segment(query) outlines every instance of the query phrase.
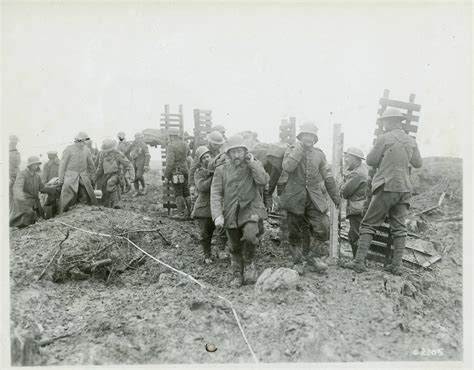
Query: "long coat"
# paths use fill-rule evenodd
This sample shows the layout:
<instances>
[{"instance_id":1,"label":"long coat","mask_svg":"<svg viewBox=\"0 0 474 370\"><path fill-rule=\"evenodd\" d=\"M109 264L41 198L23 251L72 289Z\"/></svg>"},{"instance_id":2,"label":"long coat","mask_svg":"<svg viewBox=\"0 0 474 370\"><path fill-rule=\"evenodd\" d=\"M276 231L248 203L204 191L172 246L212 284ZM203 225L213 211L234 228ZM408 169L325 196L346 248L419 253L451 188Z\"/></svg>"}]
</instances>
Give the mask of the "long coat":
<instances>
[{"instance_id":1,"label":"long coat","mask_svg":"<svg viewBox=\"0 0 474 370\"><path fill-rule=\"evenodd\" d=\"M217 167L214 174L211 187L211 212L213 220L220 216L224 216L224 227L229 229L241 227L246 223L250 221L259 221L267 218L267 216L260 189L268 183L269 176L265 171L261 163L256 160L252 160L249 164L243 163L237 166L233 163L229 161Z\"/></svg>"},{"instance_id":2,"label":"long coat","mask_svg":"<svg viewBox=\"0 0 474 370\"><path fill-rule=\"evenodd\" d=\"M366 197L366 191L368 175L368 170L364 163L361 162L358 166L349 170L341 187L341 193L343 198L347 200L346 216L357 215L362 215L364 210L364 205Z\"/></svg>"},{"instance_id":3,"label":"long coat","mask_svg":"<svg viewBox=\"0 0 474 370\"><path fill-rule=\"evenodd\" d=\"M114 149L107 152L103 151L99 153L98 168L97 166L96 176L98 183L100 180L101 184L97 186L103 190L104 190L104 186L109 178L113 175L120 175L123 168L123 172L128 172L130 178L134 179L135 175L134 169L131 163L127 158L124 153L118 150ZM116 191L115 186L113 189L107 191Z\"/></svg>"},{"instance_id":4,"label":"long coat","mask_svg":"<svg viewBox=\"0 0 474 370\"><path fill-rule=\"evenodd\" d=\"M323 192L322 185L323 181L329 194L333 200L339 200L340 198L336 184L330 168L326 160L325 154L318 148L303 149L302 144L298 142L286 150L282 165L283 170L289 174L288 180L281 196L281 208L290 212L301 215L305 214L305 207L307 194L309 194L310 198L315 206L321 213L325 213L328 208L327 199Z\"/></svg>"},{"instance_id":5,"label":"long coat","mask_svg":"<svg viewBox=\"0 0 474 370\"><path fill-rule=\"evenodd\" d=\"M57 177L58 177L59 172L59 168L60 162L59 158L55 158L55 159L49 161L43 165L43 169L41 175L41 179L44 184L47 184L52 178Z\"/></svg>"},{"instance_id":6,"label":"long coat","mask_svg":"<svg viewBox=\"0 0 474 370\"><path fill-rule=\"evenodd\" d=\"M95 205L99 204L94 193L92 182L95 181L95 167L89 148L86 146L81 146L78 144L74 144L67 147L63 153L59 168L59 179L60 183L63 183L60 200L60 212L63 212L76 198L80 185L84 186L89 197L91 204Z\"/></svg>"},{"instance_id":7,"label":"long coat","mask_svg":"<svg viewBox=\"0 0 474 370\"><path fill-rule=\"evenodd\" d=\"M143 142L137 141L133 141L130 146L129 153L132 163L136 171L139 170L143 170L144 166L149 166L150 158L151 158L147 144Z\"/></svg>"},{"instance_id":8,"label":"long coat","mask_svg":"<svg viewBox=\"0 0 474 370\"><path fill-rule=\"evenodd\" d=\"M198 194L198 196L195 202L193 210L192 217L197 218L211 218L210 197L211 185L213 177L213 173L209 172L209 171L202 167L198 167L194 173L194 181Z\"/></svg>"},{"instance_id":9,"label":"long coat","mask_svg":"<svg viewBox=\"0 0 474 370\"><path fill-rule=\"evenodd\" d=\"M10 226L17 227L24 227L35 223L38 218L43 215L43 210L40 203L39 197L39 193L54 193L56 188L46 188L43 183L38 172L33 172L28 168L20 172L19 172L13 186L13 206L10 212L9 221Z\"/></svg>"},{"instance_id":10,"label":"long coat","mask_svg":"<svg viewBox=\"0 0 474 370\"><path fill-rule=\"evenodd\" d=\"M188 167L187 158L190 151L186 143L182 139L178 139L170 142L167 147L166 156L166 161L165 178L171 179L174 172L178 170L187 176L188 174Z\"/></svg>"},{"instance_id":11,"label":"long coat","mask_svg":"<svg viewBox=\"0 0 474 370\"><path fill-rule=\"evenodd\" d=\"M422 159L415 139L406 134L400 129L395 129L379 137L373 148L367 156L366 163L370 166L378 168L372 180L372 190L373 192L382 185L384 185L384 191L395 192L411 192L412 186L409 177L409 165L419 169L422 165Z\"/></svg>"}]
</instances>

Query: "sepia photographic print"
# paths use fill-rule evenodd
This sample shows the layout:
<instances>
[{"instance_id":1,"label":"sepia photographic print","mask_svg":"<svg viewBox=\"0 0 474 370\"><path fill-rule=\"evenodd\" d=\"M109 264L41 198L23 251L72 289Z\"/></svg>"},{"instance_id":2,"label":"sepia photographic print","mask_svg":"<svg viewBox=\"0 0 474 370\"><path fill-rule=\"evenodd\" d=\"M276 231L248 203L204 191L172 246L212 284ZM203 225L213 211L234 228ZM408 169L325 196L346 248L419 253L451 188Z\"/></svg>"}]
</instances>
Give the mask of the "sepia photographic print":
<instances>
[{"instance_id":1,"label":"sepia photographic print","mask_svg":"<svg viewBox=\"0 0 474 370\"><path fill-rule=\"evenodd\" d=\"M472 368L472 180L472 15L470 2L335 1L317 2L3 1L1 33L2 209L0 367L29 367L161 366L317 368Z\"/></svg>"}]
</instances>

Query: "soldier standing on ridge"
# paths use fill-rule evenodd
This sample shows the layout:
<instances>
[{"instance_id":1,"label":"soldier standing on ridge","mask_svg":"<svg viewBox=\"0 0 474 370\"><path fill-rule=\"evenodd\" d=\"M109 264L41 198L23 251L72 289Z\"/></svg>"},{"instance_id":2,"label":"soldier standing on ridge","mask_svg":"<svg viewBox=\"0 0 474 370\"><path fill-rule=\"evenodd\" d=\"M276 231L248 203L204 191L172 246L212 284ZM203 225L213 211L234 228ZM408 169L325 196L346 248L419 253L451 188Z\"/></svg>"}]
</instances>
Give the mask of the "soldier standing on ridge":
<instances>
[{"instance_id":1,"label":"soldier standing on ridge","mask_svg":"<svg viewBox=\"0 0 474 370\"><path fill-rule=\"evenodd\" d=\"M263 221L267 216L260 191L268 183L269 177L260 162L254 159L253 155L249 153L241 136L237 135L230 138L226 144L228 160L216 168L211 187L211 214L217 228L225 228L230 242L231 266L233 277L230 282L231 286L238 287L245 283L255 283L257 274L253 261L256 247L259 243L258 235L263 234Z\"/></svg>"},{"instance_id":2,"label":"soldier standing on ridge","mask_svg":"<svg viewBox=\"0 0 474 370\"><path fill-rule=\"evenodd\" d=\"M84 132L80 132L75 136L74 144L67 147L64 151L60 162L59 171L59 184L62 188L61 192L59 213L63 212L73 205L78 203L97 205L98 203L94 193L95 177L95 168L89 148L85 144L88 139L88 135Z\"/></svg>"},{"instance_id":3,"label":"soldier standing on ridge","mask_svg":"<svg viewBox=\"0 0 474 370\"><path fill-rule=\"evenodd\" d=\"M359 238L359 229L363 217L368 174L368 170L362 161L364 159L364 153L359 148L349 147L344 153L344 160L347 171L344 181L340 188L342 197L347 200L346 217L349 221L350 225L348 236L349 243L351 246L354 259L357 251L357 245Z\"/></svg>"},{"instance_id":4,"label":"soldier standing on ridge","mask_svg":"<svg viewBox=\"0 0 474 370\"><path fill-rule=\"evenodd\" d=\"M13 204L13 186L17 176L20 170L19 168L21 161L21 156L17 148L17 145L19 141L18 137L15 135L10 135L9 140L9 203L10 211Z\"/></svg>"},{"instance_id":5,"label":"soldier standing on ridge","mask_svg":"<svg viewBox=\"0 0 474 370\"><path fill-rule=\"evenodd\" d=\"M377 169L372 181L372 195L370 203L361 223L358 247L355 260L343 266L352 269L357 272L367 272L364 262L377 227L381 225L387 216L390 227L390 232L393 239L394 251L392 263L385 267L385 270L397 275L402 275L402 259L405 247L407 231L405 223L410 203L412 186L409 177L409 165L420 169L422 165L422 159L415 139L405 133L402 129L401 123L405 119L400 110L391 107L383 113L381 119L386 133L379 137L366 159L367 164Z\"/></svg>"},{"instance_id":6,"label":"soldier standing on ridge","mask_svg":"<svg viewBox=\"0 0 474 370\"><path fill-rule=\"evenodd\" d=\"M329 239L329 220L327 214L328 205L327 200L322 190L323 181L331 198L337 207L339 208L340 198L336 183L326 159L325 154L318 148L313 147L318 142L317 129L314 123L308 122L303 124L297 136L298 142L288 148L285 153L282 165L283 170L289 174L288 181L281 196L281 208L287 211L290 249L293 257L294 267L299 273L303 274L303 257L319 274L327 271L327 265L316 257L318 247ZM314 244L310 242L308 230L314 238Z\"/></svg>"},{"instance_id":7,"label":"soldier standing on ridge","mask_svg":"<svg viewBox=\"0 0 474 370\"><path fill-rule=\"evenodd\" d=\"M146 186L144 177L144 173L149 170L150 157L148 146L143 141L143 137L144 137L142 133L136 133L135 138L130 147L130 156L132 164L134 169L135 175L134 184L135 192L132 196L146 195ZM140 189L140 184L142 185L142 189Z\"/></svg>"}]
</instances>

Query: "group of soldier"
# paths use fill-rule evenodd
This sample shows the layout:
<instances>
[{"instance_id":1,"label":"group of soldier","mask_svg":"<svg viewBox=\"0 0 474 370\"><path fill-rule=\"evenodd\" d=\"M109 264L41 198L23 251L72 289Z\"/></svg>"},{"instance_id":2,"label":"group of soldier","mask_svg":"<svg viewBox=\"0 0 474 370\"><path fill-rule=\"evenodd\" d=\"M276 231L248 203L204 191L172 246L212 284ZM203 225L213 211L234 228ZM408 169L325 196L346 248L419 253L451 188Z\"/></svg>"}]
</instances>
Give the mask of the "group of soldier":
<instances>
[{"instance_id":1,"label":"group of soldier","mask_svg":"<svg viewBox=\"0 0 474 370\"><path fill-rule=\"evenodd\" d=\"M384 269L400 276L407 232L405 224L411 193L409 167L421 168L422 160L415 140L402 130L404 115L397 109L386 109L381 118L385 133L378 138L366 159L360 149L352 147L344 152L345 175L341 180L333 175L322 150L314 146L319 140L317 126L310 121L300 126L295 145L272 144L250 145L242 135L236 135L226 138L224 129L221 125L207 135L207 144L197 148L191 157L190 148L178 129L170 129L164 175L174 187L177 211L172 217L179 220L195 220L199 228L201 245L205 264L213 264L211 240L217 237L220 253L227 246L231 261L231 274L230 285L235 287L256 282L257 274L254 259L271 205L269 201L278 184L284 183L278 190L281 209L287 211L288 243L292 257L293 268L302 275L305 269L325 274L328 267L321 257L321 249L329 238L328 195L336 208L340 208L341 198L347 199L346 216L350 224L349 239L354 259L342 265L359 273L367 270L365 259L377 227L388 219L394 246L393 261ZM98 204L97 195L101 195L103 206L119 208L120 195L129 191L133 181L135 197L146 193L144 173L149 170L150 155L141 133L136 133L134 142L127 142L122 131L117 136L119 143L112 139L104 139L100 152L92 150L91 142L87 134L81 132L75 137L74 144L66 148L60 161L56 152L48 152L49 161L39 176L40 159L36 157L28 158L27 168L19 173L18 168L20 160L16 148L17 137L10 137L10 155L11 197L10 226L22 227L33 223L43 213L38 193L46 193L45 207L53 207L53 211L45 212L46 218L53 216L56 208L60 214L76 203ZM368 165L376 169L368 192Z\"/></svg>"}]
</instances>

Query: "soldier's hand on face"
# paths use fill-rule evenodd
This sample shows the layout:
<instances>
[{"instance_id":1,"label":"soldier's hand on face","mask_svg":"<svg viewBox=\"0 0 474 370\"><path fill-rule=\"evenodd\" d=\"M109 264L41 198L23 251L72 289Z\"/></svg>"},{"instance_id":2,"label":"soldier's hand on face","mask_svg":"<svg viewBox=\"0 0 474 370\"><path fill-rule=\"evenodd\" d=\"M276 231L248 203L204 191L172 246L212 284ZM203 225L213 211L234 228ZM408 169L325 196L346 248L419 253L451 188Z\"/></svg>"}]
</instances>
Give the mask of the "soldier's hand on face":
<instances>
[{"instance_id":1,"label":"soldier's hand on face","mask_svg":"<svg viewBox=\"0 0 474 370\"><path fill-rule=\"evenodd\" d=\"M254 160L254 157L252 153L248 152L247 153L244 158L244 160L248 163L249 163Z\"/></svg>"},{"instance_id":2,"label":"soldier's hand on face","mask_svg":"<svg viewBox=\"0 0 474 370\"><path fill-rule=\"evenodd\" d=\"M216 227L221 228L224 226L224 220L223 216L218 216L220 217L217 217L214 221Z\"/></svg>"}]
</instances>

